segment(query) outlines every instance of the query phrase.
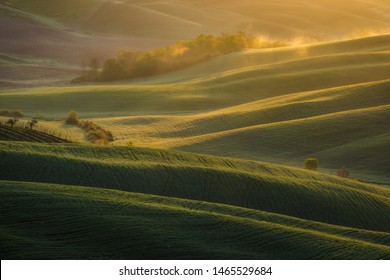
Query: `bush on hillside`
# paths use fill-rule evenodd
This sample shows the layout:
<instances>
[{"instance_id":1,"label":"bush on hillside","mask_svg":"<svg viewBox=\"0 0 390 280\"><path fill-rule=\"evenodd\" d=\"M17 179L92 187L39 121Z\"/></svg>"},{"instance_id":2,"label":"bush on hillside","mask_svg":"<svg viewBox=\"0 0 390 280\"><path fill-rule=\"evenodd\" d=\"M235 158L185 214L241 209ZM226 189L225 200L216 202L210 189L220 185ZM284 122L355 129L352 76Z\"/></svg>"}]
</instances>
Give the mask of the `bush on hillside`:
<instances>
[{"instance_id":1,"label":"bush on hillside","mask_svg":"<svg viewBox=\"0 0 390 280\"><path fill-rule=\"evenodd\" d=\"M70 110L68 113L67 118L66 116L65 123L67 124L74 125L78 125L79 123L79 117L77 112L73 110Z\"/></svg>"},{"instance_id":2,"label":"bush on hillside","mask_svg":"<svg viewBox=\"0 0 390 280\"><path fill-rule=\"evenodd\" d=\"M304 162L304 167L305 169L310 170L317 171L318 167L318 160L315 158L307 158Z\"/></svg>"},{"instance_id":3,"label":"bush on hillside","mask_svg":"<svg viewBox=\"0 0 390 280\"><path fill-rule=\"evenodd\" d=\"M106 145L110 142L114 141L114 138L112 133L111 132L104 129L103 128L92 121L88 120L83 120L79 122L79 127L83 129L86 133L86 137L89 142L99 145Z\"/></svg>"}]
</instances>

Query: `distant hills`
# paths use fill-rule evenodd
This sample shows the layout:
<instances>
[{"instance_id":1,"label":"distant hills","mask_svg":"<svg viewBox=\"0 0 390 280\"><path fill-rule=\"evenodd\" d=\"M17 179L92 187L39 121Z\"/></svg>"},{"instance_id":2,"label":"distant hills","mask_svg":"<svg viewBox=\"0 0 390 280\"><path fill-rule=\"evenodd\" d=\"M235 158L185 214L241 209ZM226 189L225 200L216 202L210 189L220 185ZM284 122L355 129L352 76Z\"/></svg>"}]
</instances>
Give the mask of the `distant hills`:
<instances>
[{"instance_id":1,"label":"distant hills","mask_svg":"<svg viewBox=\"0 0 390 280\"><path fill-rule=\"evenodd\" d=\"M389 20L387 16L390 12L389 7L380 0L338 2L326 0L294 0L286 2L246 0L238 2L233 0L223 1L188 1L166 0L161 1L141 0L127 0L117 1L109 0L53 1L46 0L34 1L24 1L9 0L0 2L9 10L6 14L19 12L27 16L31 13L35 18L44 17L71 28L95 33L125 35L134 37L157 38L174 40L194 37L201 33L248 31L278 38L283 37L310 36L314 38L344 36L350 33L362 31L383 31L390 28Z\"/></svg>"},{"instance_id":2,"label":"distant hills","mask_svg":"<svg viewBox=\"0 0 390 280\"><path fill-rule=\"evenodd\" d=\"M157 1L109 1L91 0L51 1L47 0L29 1L3 0L0 4L0 36L2 43L0 47L0 87L24 87L51 84L64 84L81 73L83 63L87 63L92 57L96 57L102 62L110 56L114 56L119 49L148 49L169 44L182 39L192 39L201 34L219 34L223 32L233 33L242 31L274 40L282 40L294 43L315 42L324 40L366 36L387 33L390 29L390 21L386 15L390 13L388 5L379 0L364 1L334 2L330 5L328 0L275 2L247 0L238 2L234 1L177 1L173 0Z\"/></svg>"}]
</instances>

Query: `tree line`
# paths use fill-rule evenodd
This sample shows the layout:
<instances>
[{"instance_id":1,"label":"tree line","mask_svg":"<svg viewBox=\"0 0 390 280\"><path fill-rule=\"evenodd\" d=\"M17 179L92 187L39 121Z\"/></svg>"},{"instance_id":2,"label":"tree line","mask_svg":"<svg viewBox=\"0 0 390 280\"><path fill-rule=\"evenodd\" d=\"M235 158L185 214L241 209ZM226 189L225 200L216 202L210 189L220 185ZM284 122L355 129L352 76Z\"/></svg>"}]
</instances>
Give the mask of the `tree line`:
<instances>
[{"instance_id":1,"label":"tree line","mask_svg":"<svg viewBox=\"0 0 390 280\"><path fill-rule=\"evenodd\" d=\"M288 46L286 43L279 41L269 41L261 40L254 36L241 32L234 34L222 34L218 36L201 34L196 39L192 40L179 41L174 44L147 51L141 51L123 50L119 51L117 56L109 59L105 61L101 69L96 58L93 58L88 65L90 71L84 71L83 75L73 80L72 82L97 81L108 81L150 76L180 69L214 57L242 50L246 48L271 48Z\"/></svg>"},{"instance_id":2,"label":"tree line","mask_svg":"<svg viewBox=\"0 0 390 280\"><path fill-rule=\"evenodd\" d=\"M114 137L112 133L110 131L106 130L99 125L90 120L80 120L77 112L73 110L70 110L65 120L65 123L70 125L74 125L79 127L85 131L86 135L86 139L91 143L93 143L99 145L106 145L110 142L114 142Z\"/></svg>"}]
</instances>

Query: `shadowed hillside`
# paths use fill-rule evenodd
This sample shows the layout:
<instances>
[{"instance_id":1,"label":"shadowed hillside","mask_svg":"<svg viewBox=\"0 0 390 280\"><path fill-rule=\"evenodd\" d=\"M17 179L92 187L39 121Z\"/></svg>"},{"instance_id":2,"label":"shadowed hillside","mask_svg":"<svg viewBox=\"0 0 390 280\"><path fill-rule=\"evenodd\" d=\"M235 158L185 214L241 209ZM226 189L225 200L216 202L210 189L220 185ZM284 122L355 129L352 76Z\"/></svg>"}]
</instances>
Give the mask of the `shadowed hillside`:
<instances>
[{"instance_id":1,"label":"shadowed hillside","mask_svg":"<svg viewBox=\"0 0 390 280\"><path fill-rule=\"evenodd\" d=\"M2 142L1 157L2 155L1 179L6 180L53 183L109 188L127 191L227 204L277 213L317 221L346 226L372 230L388 231L390 222L387 214L389 210L389 190L327 175L265 164L261 163L162 151L113 147L103 148L73 145L55 145L21 144ZM356 211L364 213L357 215Z\"/></svg>"},{"instance_id":2,"label":"shadowed hillside","mask_svg":"<svg viewBox=\"0 0 390 280\"><path fill-rule=\"evenodd\" d=\"M6 259L173 259L348 259L390 259L390 237L388 233L359 230L313 222L272 213L219 204L139 194L103 189L34 183L0 181L0 221L2 225L0 233L2 257ZM12 205L11 212L8 205Z\"/></svg>"},{"instance_id":3,"label":"shadowed hillside","mask_svg":"<svg viewBox=\"0 0 390 280\"><path fill-rule=\"evenodd\" d=\"M263 259L334 259L368 259L389 258L390 194L389 189L323 174L252 161L246 161L158 150L111 147L96 147L71 144L56 145L9 142L0 142L1 168L0 186L1 198L1 248L5 258L61 258L90 258L163 259L167 258L192 259L216 258Z\"/></svg>"}]
</instances>

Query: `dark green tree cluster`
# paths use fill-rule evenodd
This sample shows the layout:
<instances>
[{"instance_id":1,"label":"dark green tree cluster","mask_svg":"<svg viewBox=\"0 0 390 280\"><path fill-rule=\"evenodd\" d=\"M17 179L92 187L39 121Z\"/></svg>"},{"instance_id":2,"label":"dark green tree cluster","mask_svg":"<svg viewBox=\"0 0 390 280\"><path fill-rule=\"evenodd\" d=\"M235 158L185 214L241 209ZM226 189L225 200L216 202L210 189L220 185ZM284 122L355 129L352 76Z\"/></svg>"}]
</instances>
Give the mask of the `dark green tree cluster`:
<instances>
[{"instance_id":1,"label":"dark green tree cluster","mask_svg":"<svg viewBox=\"0 0 390 280\"><path fill-rule=\"evenodd\" d=\"M101 71L88 76L89 80L100 80L107 81L149 76L180 69L187 66L192 65L213 57L226 54L248 48L273 48L286 46L286 43L278 41L275 42L263 41L253 36L240 32L236 34L221 34L220 36L210 35L199 35L195 40L178 41L176 44L155 49L148 51L119 51L118 56L105 61ZM76 78L74 81L84 81L85 79Z\"/></svg>"}]
</instances>

